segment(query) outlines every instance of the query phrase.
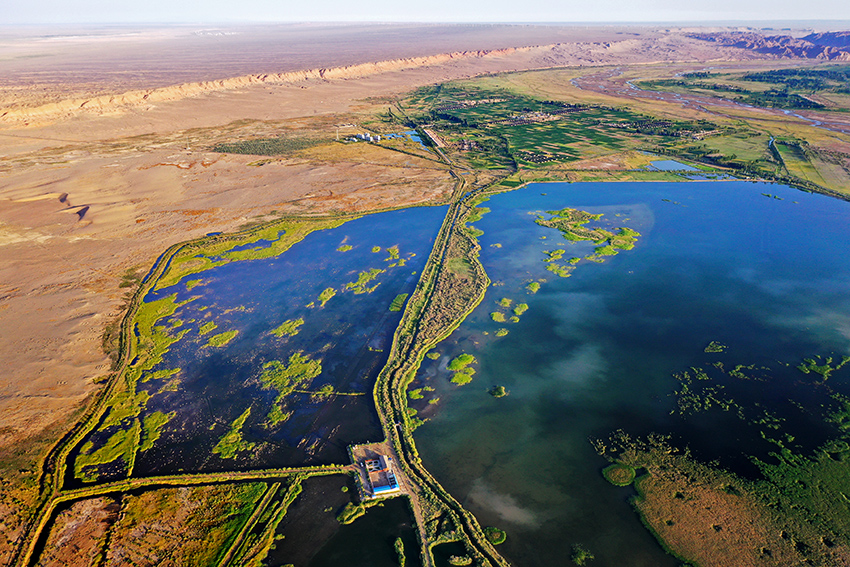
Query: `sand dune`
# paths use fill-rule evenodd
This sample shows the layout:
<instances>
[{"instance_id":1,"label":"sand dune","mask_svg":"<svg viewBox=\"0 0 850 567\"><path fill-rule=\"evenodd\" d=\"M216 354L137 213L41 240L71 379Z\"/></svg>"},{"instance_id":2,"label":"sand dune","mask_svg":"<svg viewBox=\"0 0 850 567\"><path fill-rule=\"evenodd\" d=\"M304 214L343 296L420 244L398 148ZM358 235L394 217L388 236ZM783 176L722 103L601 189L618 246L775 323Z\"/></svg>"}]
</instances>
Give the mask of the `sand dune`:
<instances>
[{"instance_id":1,"label":"sand dune","mask_svg":"<svg viewBox=\"0 0 850 567\"><path fill-rule=\"evenodd\" d=\"M707 60L721 56L727 59L746 59L766 56L733 46L712 45L680 33L646 33L637 37L621 36L619 32L609 32L607 39L602 35L598 41L579 41L494 49L459 51L331 67L272 73L251 74L222 79L190 82L161 87L96 96L73 98L31 106L15 105L0 109L0 127L10 128L43 124L83 114L107 115L213 93L271 85L313 85L317 83L361 79L405 71L433 69L446 71L455 78L459 75L456 70L462 67L470 71L460 76L474 76L476 67L482 72L545 68L574 65L598 65L696 60Z\"/></svg>"}]
</instances>

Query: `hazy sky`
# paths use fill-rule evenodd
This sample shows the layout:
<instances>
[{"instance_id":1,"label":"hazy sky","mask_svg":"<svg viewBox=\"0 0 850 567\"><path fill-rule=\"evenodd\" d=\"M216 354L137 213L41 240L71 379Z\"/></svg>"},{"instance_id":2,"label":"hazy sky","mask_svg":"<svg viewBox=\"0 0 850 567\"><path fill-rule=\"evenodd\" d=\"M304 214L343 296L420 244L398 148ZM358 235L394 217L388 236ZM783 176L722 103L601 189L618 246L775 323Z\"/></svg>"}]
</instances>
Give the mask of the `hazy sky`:
<instances>
[{"instance_id":1,"label":"hazy sky","mask_svg":"<svg viewBox=\"0 0 850 567\"><path fill-rule=\"evenodd\" d=\"M191 2L184 0L13 0L6 3L0 15L0 23L126 23L149 22L163 23L332 21L459 22L604 22L772 20L815 20L850 19L850 2L845 0L667 0L422 0L415 2L404 0L196 0Z\"/></svg>"}]
</instances>

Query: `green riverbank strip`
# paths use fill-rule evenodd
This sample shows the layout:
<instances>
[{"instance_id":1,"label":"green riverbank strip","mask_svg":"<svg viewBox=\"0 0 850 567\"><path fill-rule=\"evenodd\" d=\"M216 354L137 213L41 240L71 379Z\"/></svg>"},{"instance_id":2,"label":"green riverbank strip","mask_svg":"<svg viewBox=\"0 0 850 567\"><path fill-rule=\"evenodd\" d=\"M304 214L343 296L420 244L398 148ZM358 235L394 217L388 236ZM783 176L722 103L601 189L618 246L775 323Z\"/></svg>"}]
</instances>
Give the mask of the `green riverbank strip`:
<instances>
[{"instance_id":1,"label":"green riverbank strip","mask_svg":"<svg viewBox=\"0 0 850 567\"><path fill-rule=\"evenodd\" d=\"M468 197L451 205L421 277L410 299L394 336L388 360L378 377L374 392L376 406L384 431L398 456L398 464L416 492L411 497L419 533L422 567L433 567L434 561L432 549L437 545L454 541L462 543L475 564L505 567L509 564L496 550L477 521L422 465L412 433L415 425L407 411L406 391L427 352L452 333L482 300L490 281L478 259L478 245L465 223L476 202ZM450 313L443 313L446 301L439 295L453 293L453 288L448 284L453 276L448 261L459 251L464 251L469 270L469 289L463 307Z\"/></svg>"}]
</instances>

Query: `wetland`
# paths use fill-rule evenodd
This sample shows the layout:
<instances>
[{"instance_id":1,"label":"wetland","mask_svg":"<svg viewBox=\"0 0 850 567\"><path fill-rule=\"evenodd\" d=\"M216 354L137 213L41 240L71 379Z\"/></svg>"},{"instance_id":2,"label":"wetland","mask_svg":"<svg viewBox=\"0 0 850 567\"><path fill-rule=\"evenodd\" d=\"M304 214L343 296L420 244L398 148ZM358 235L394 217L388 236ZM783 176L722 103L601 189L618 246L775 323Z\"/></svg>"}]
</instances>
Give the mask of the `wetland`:
<instances>
[{"instance_id":1,"label":"wetland","mask_svg":"<svg viewBox=\"0 0 850 567\"><path fill-rule=\"evenodd\" d=\"M424 86L363 119L382 141L328 140L317 132L287 135L271 131L210 145L220 155L267 156L245 167L279 167L278 159L417 158L455 184L426 206L369 212L370 207L297 216L269 213L232 233L214 233L167 248L146 277L126 271L128 315L109 332L114 371L76 426L50 451L38 479L40 499L13 564L29 565L56 552L67 526L92 507L102 514L92 545L104 557L164 544L158 539L127 548L129 530L173 509L193 522L185 531L217 542L196 564L243 565L540 565L741 565L836 564L850 546L850 522L837 502L849 492L850 323L847 203L809 190L835 195L842 172L814 181L800 172L820 163L805 144L714 115L710 121L683 115L673 120L587 98L544 100L535 72ZM371 499L354 459L377 451L392 459L402 497ZM743 139L753 155L737 160L724 144ZM569 69L539 76L579 87ZM227 510L226 521L191 510Z\"/></svg>"},{"instance_id":2,"label":"wetland","mask_svg":"<svg viewBox=\"0 0 850 567\"><path fill-rule=\"evenodd\" d=\"M143 475L292 465L346 463L348 444L378 439L382 436L369 395L400 314L390 308L399 296L412 290L445 211L443 206L396 211L352 219L337 227L312 232L281 254L214 265L203 272L203 284L190 285L167 272L142 304L142 312L153 311L138 334L156 338L157 357L144 363L135 389L121 391L98 427L88 436L76 459L75 471L80 480L109 479L131 474ZM274 249L278 239L254 249L239 247L217 252L213 258ZM145 435L144 450L134 451L131 441L140 422L157 433ZM370 252L377 245L393 251L389 258ZM193 261L170 265L174 271ZM343 252L338 251L342 240L350 247ZM196 251L196 257L210 258Z\"/></svg>"},{"instance_id":3,"label":"wetland","mask_svg":"<svg viewBox=\"0 0 850 567\"><path fill-rule=\"evenodd\" d=\"M766 518L751 537L758 545L720 539L728 549L783 561L796 556L828 557L835 542L850 545L850 532L815 495L792 484L810 470L828 470L821 482L840 493L845 472L841 462L850 386L847 370L849 304L842 294L850 281L844 229L850 216L847 203L775 184L727 181L532 184L475 198L450 234L444 277L470 285L467 313L442 340L427 339L402 386L404 438L436 481L408 506L406 497L375 507L356 504L340 475L309 480L286 500L287 505L250 533L266 550L250 552L309 565L421 563L414 517L429 513L441 527L431 536L435 564L475 564L474 554L427 493L444 489L487 528L480 535L513 565L547 566L569 556L574 564L676 566L683 560L719 565L689 542L742 530L731 518ZM82 487L129 477L211 474L258 470L340 471L349 461L349 446L383 439L380 413L393 415L371 391L404 335L406 307L422 310L423 271L448 210L440 206L398 210L320 224L310 231L297 224L244 243L177 251L142 299L134 328L139 353L130 365L132 381L117 389L102 416L70 454L69 487ZM680 499L726 506L706 537ZM310 551L269 543L292 535L298 517L315 528ZM786 516L767 513L772 498L809 512ZM431 300L452 301L453 287L437 288ZM792 534L790 547L767 535L773 531ZM293 229L301 232L287 247L277 243ZM370 541L362 554L352 552L354 541ZM244 554L254 548L235 546L227 553ZM268 486L265 503L279 488Z\"/></svg>"},{"instance_id":4,"label":"wetland","mask_svg":"<svg viewBox=\"0 0 850 567\"><path fill-rule=\"evenodd\" d=\"M449 338L434 349L441 356L424 361L411 388L433 388L422 400L410 400L424 422L414 433L425 466L484 524L499 526L509 534L499 552L517 565L561 565L577 545L594 556L593 565L676 565L680 564L641 523L629 500L637 495L633 488L616 488L605 479L629 486L634 469L612 469L590 441L623 430L636 439L661 432L693 459L744 479L759 479L764 472L754 462L774 463L778 439L792 446L795 455L811 455L827 441L842 437L819 406L839 409L835 396L850 394L850 375L841 366L850 346L845 326L850 308L843 291L850 282L850 262L845 254L850 207L845 203L772 184L720 181L679 183L546 183L492 196L487 203L490 212L479 222L482 264L493 283L479 306ZM551 277L552 247L565 250L562 256L590 259L609 236L624 230L639 234L615 255L576 264L569 278ZM498 333L508 305L527 304L507 335ZM575 236L578 225L553 226L548 218L577 220L598 233L584 241ZM464 361L475 361L475 378L459 388L456 374ZM710 377L690 370L717 364L726 372ZM488 394L495 383L511 393L502 400ZM681 387L682 370L690 371L690 391ZM765 429L765 416L771 416L777 429ZM682 398L688 398L690 411L680 412ZM764 191L781 196L782 200L763 198ZM811 353L834 357L815 360Z\"/></svg>"}]
</instances>

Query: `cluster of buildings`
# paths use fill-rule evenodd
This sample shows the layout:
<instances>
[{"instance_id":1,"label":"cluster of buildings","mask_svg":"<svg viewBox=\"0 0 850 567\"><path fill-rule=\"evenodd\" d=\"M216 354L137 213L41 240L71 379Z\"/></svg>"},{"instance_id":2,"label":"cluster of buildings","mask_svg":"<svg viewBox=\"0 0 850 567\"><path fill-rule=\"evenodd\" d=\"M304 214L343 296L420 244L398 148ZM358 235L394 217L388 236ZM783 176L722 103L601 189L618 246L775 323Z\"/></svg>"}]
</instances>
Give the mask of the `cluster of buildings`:
<instances>
[{"instance_id":1,"label":"cluster of buildings","mask_svg":"<svg viewBox=\"0 0 850 567\"><path fill-rule=\"evenodd\" d=\"M393 495L401 491L393 469L393 465L392 458L381 454L377 459L365 460L363 463L369 482L369 487L373 497L379 497L387 495Z\"/></svg>"},{"instance_id":2,"label":"cluster of buildings","mask_svg":"<svg viewBox=\"0 0 850 567\"><path fill-rule=\"evenodd\" d=\"M374 135L368 132L364 132L356 135L351 141L356 141L361 140L369 142L377 142L381 140L381 135Z\"/></svg>"}]
</instances>

